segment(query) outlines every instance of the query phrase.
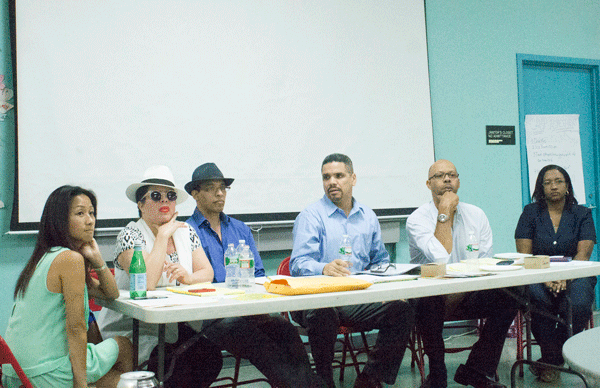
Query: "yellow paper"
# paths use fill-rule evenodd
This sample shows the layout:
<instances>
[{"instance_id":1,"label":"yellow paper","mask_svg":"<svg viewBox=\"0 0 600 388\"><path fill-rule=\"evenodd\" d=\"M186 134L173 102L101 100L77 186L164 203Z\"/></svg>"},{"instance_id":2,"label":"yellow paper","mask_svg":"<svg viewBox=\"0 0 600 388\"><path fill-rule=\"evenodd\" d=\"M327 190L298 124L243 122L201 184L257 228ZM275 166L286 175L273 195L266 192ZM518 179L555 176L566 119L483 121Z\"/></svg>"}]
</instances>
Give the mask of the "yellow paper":
<instances>
[{"instance_id":1,"label":"yellow paper","mask_svg":"<svg viewBox=\"0 0 600 388\"><path fill-rule=\"evenodd\" d=\"M283 297L283 295L264 294L260 293L254 293L252 294L245 294L234 297L232 299L243 301L250 301L264 299L268 299L272 298Z\"/></svg>"}]
</instances>

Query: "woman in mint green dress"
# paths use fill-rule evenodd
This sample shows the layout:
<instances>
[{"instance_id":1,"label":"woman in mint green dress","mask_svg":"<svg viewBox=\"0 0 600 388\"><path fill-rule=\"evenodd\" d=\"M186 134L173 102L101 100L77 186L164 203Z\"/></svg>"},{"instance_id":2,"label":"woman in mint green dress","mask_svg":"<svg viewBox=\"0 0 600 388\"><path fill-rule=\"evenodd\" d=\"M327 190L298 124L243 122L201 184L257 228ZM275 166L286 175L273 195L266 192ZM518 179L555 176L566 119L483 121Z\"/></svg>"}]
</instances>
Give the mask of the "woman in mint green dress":
<instances>
[{"instance_id":1,"label":"woman in mint green dress","mask_svg":"<svg viewBox=\"0 0 600 388\"><path fill-rule=\"evenodd\" d=\"M94 193L79 187L61 186L50 195L43 210L36 246L32 255L18 279L14 294L15 301L5 336L6 341L31 382L35 387L87 387L87 383L94 383L98 387L116 387L121 373L132 370L132 344L126 337L117 337L105 340L96 345L87 343L87 326L89 313L88 296L114 300L120 295L114 279L102 258L94 236L97 203ZM20 383L12 367L4 366L2 383L6 387L19 387ZM90 267L98 273L98 279L94 279L89 275Z\"/></svg>"}]
</instances>

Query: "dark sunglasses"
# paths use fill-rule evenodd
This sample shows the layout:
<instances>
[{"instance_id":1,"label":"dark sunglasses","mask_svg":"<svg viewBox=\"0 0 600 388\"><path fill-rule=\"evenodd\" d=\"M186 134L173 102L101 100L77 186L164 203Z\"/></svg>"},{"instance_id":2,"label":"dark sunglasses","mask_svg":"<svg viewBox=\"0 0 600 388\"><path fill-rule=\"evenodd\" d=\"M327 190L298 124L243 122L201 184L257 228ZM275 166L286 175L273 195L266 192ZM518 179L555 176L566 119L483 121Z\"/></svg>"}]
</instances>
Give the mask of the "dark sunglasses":
<instances>
[{"instance_id":1,"label":"dark sunglasses","mask_svg":"<svg viewBox=\"0 0 600 388\"><path fill-rule=\"evenodd\" d=\"M150 198L155 202L157 202L161 201L162 197L162 193L159 191L153 191L149 193ZM166 198L170 201L176 201L177 199L177 193L174 191L168 191L166 194Z\"/></svg>"}]
</instances>

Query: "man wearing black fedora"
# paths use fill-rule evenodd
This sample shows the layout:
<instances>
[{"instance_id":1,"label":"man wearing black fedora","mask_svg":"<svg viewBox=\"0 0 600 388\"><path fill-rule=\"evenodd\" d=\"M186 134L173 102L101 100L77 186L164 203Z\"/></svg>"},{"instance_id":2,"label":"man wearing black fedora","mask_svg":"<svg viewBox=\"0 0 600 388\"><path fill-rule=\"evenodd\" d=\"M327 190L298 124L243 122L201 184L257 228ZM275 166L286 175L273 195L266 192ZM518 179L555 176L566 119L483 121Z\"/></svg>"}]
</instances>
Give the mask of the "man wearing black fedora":
<instances>
[{"instance_id":1,"label":"man wearing black fedora","mask_svg":"<svg viewBox=\"0 0 600 388\"><path fill-rule=\"evenodd\" d=\"M255 277L265 276L264 268L250 229L247 225L240 221L230 217L223 212L227 193L234 179L225 177L217 166L213 163L205 163L195 169L192 175L192 180L184 186L185 190L195 199L197 206L193 214L187 221L196 231L201 239L204 250L213 267L214 273L214 282L224 282L226 273L223 258L228 244L233 243L237 247L239 240L244 240L254 255L255 265Z\"/></svg>"},{"instance_id":2,"label":"man wearing black fedora","mask_svg":"<svg viewBox=\"0 0 600 388\"><path fill-rule=\"evenodd\" d=\"M203 333L230 353L247 359L277 387L323 387L324 383L310 368L309 360L297 330L294 326L279 315L258 315L220 319L204 323ZM205 163L196 168L192 175L192 180L183 187L195 199L197 205L193 214L186 222L194 228L200 238L204 250L214 270L213 282L220 283L225 281L224 253L230 243L238 244L239 240L244 240L254 254L255 262L255 277L265 276L264 268L249 227L242 222L223 213L227 193L234 179L225 177L215 163Z\"/></svg>"}]
</instances>

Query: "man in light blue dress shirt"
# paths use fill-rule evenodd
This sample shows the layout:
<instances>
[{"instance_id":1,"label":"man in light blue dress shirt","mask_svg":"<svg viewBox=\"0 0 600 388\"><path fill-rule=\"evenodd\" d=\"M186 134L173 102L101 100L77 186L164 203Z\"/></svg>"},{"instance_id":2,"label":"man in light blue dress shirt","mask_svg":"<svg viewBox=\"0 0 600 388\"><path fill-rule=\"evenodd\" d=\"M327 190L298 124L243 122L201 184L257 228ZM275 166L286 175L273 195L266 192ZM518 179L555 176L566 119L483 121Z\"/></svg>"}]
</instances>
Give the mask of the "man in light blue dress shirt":
<instances>
[{"instance_id":1,"label":"man in light blue dress shirt","mask_svg":"<svg viewBox=\"0 0 600 388\"><path fill-rule=\"evenodd\" d=\"M294 241L290 264L290 270L293 276L319 275L338 276L348 276L353 271L358 271L391 261L382 241L380 226L374 212L354 199L351 192L357 180L350 157L340 154L333 154L326 157L322 164L321 172L325 194L320 200L304 209L295 220L293 232ZM377 340L371 351L366 365L355 381L355 387L380 387L382 382L394 384L414 321L414 312L406 301L391 301L386 303L378 303L292 312L293 319L307 329L312 353L318 374L325 380L329 387L334 387L332 367L334 348L339 326L348 326L362 330L380 329ZM351 264L338 258L340 243L343 235L349 235L352 242L352 255Z\"/></svg>"}]
</instances>

